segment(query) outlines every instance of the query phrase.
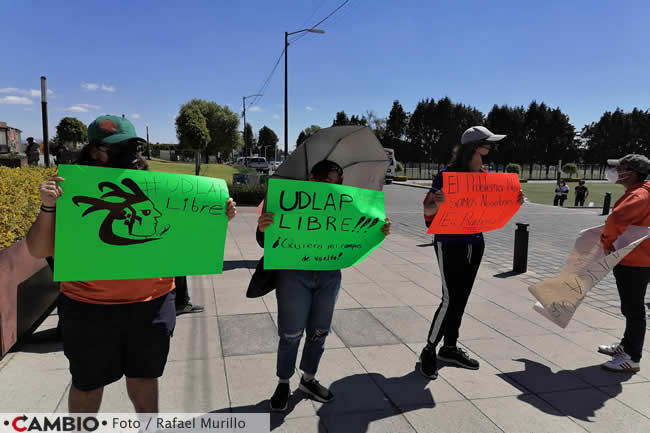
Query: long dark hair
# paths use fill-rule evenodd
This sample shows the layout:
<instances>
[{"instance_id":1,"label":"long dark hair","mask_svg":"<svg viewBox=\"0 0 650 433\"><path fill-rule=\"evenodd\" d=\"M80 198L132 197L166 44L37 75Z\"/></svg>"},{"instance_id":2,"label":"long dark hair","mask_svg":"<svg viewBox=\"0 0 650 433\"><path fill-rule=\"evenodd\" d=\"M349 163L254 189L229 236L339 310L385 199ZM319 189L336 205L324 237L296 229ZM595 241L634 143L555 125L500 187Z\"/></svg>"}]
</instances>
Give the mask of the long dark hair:
<instances>
[{"instance_id":1,"label":"long dark hair","mask_svg":"<svg viewBox=\"0 0 650 433\"><path fill-rule=\"evenodd\" d=\"M103 166L113 168L118 168L144 170L150 169L147 163L142 157L138 151L138 147L137 143L128 140L123 142L107 145L100 142L91 142L83 147L75 164L94 166ZM102 164L91 156L92 150L100 146L104 146L108 147L108 153L109 159L106 164Z\"/></svg>"},{"instance_id":2,"label":"long dark hair","mask_svg":"<svg viewBox=\"0 0 650 433\"><path fill-rule=\"evenodd\" d=\"M450 171L463 172L471 172L471 162L473 158L476 148L482 144L482 141L473 141L458 146L449 164Z\"/></svg>"}]
</instances>

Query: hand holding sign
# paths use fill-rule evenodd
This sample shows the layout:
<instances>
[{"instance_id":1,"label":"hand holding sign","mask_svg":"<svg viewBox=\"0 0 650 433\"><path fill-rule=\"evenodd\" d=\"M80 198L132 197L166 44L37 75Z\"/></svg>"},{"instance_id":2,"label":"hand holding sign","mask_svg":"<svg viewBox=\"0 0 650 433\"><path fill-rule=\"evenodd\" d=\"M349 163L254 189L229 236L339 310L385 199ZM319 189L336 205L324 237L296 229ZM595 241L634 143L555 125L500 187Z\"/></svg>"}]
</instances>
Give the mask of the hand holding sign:
<instances>
[{"instance_id":1,"label":"hand holding sign","mask_svg":"<svg viewBox=\"0 0 650 433\"><path fill-rule=\"evenodd\" d=\"M61 175L66 179L63 186L67 193L57 200L55 248L55 281L131 279L220 273L222 269L227 223L236 213L235 203L230 199L226 183L221 179L135 170L127 170L99 167L61 165L59 169Z\"/></svg>"},{"instance_id":2,"label":"hand holding sign","mask_svg":"<svg viewBox=\"0 0 650 433\"><path fill-rule=\"evenodd\" d=\"M519 209L523 199L517 174L511 173L503 174L484 173L443 172L443 195L440 190L433 195L439 208L427 234L470 234L499 229L505 225ZM425 203L425 216L427 207Z\"/></svg>"},{"instance_id":3,"label":"hand holding sign","mask_svg":"<svg viewBox=\"0 0 650 433\"><path fill-rule=\"evenodd\" d=\"M379 245L390 230L390 221L385 222L383 192L327 183L274 179L270 179L267 206L268 212L259 217L258 226L265 234L265 269L324 270L340 269L351 266L361 261Z\"/></svg>"}]
</instances>

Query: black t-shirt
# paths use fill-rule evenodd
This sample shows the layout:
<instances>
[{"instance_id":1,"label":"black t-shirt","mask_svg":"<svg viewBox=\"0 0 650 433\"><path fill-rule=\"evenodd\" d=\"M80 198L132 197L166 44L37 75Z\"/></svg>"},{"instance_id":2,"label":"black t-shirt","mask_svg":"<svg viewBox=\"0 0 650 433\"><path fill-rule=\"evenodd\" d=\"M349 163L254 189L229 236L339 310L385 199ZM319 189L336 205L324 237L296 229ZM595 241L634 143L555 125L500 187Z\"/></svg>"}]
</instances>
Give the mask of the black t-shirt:
<instances>
[{"instance_id":1,"label":"black t-shirt","mask_svg":"<svg viewBox=\"0 0 650 433\"><path fill-rule=\"evenodd\" d=\"M575 191L576 195L581 196L585 196L588 189L586 186L581 186L579 185L575 187Z\"/></svg>"}]
</instances>

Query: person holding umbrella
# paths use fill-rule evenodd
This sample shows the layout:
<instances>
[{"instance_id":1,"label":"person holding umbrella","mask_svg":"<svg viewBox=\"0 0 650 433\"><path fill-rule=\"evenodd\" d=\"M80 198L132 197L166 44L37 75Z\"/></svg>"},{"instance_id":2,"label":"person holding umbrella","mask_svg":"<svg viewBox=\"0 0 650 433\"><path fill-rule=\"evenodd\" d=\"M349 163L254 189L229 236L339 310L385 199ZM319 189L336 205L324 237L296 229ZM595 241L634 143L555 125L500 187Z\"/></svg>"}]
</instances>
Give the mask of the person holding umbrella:
<instances>
[{"instance_id":1,"label":"person holding umbrella","mask_svg":"<svg viewBox=\"0 0 650 433\"><path fill-rule=\"evenodd\" d=\"M437 360L443 360L463 368L475 370L479 368L479 362L471 357L461 348L457 344L462 317L474 283L482 258L485 246L482 233L460 234L435 235L434 244L442 282L442 301L435 314L428 334L427 343L420 356L420 372L430 379L436 379L438 375ZM443 172L483 172L483 158L491 151L495 144L507 136L494 134L482 126L475 126L466 130L461 137L461 144L457 149L449 166L441 170L434 179L432 187L423 204L425 219L432 221L445 199L443 188ZM444 336L444 343L436 356L436 347ZM519 204L524 203L524 195L520 191Z\"/></svg>"},{"instance_id":2,"label":"person holding umbrella","mask_svg":"<svg viewBox=\"0 0 650 433\"><path fill-rule=\"evenodd\" d=\"M331 391L319 383L315 378L324 348L325 341L329 332L337 298L341 285L341 270L324 271L278 270L275 276L275 285L278 310L278 331L280 339L278 347L276 373L280 381L270 401L270 411L286 411L291 392L289 382L294 373L300 341L306 329L306 339L299 368L303 371L299 389L319 402L330 402L334 397ZM382 189L388 161L383 148L369 128L339 126L320 130L303 143L298 148L276 173L280 177L336 184L344 184L344 166L345 175L349 174L356 186L372 189ZM264 246L264 231L275 222L273 213L263 212L258 220L257 239L260 246ZM388 217L381 230L386 235L390 234L391 223ZM324 159L314 163L314 157L328 154L339 161ZM307 167L311 167L309 175L305 176ZM359 160L359 155L364 155L365 160Z\"/></svg>"}]
</instances>

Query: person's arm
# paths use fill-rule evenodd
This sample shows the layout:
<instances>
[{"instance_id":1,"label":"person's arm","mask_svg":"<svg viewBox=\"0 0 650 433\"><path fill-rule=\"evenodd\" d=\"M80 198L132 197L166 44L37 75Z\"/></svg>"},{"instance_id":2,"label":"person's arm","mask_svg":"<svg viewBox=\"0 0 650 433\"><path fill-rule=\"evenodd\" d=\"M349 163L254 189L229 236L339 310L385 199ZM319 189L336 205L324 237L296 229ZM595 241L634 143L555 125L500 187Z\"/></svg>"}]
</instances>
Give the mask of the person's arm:
<instances>
[{"instance_id":1,"label":"person's arm","mask_svg":"<svg viewBox=\"0 0 650 433\"><path fill-rule=\"evenodd\" d=\"M647 204L648 198L645 199L634 193L627 197L617 205L616 205L607 219L600 239L602 246L607 254L615 250L613 245L617 238L630 226L641 221L647 212Z\"/></svg>"},{"instance_id":2,"label":"person's arm","mask_svg":"<svg viewBox=\"0 0 650 433\"><path fill-rule=\"evenodd\" d=\"M36 220L28 232L26 238L27 247L31 255L36 258L42 258L54 256L55 221L55 210L57 199L62 196L63 191L57 182L65 180L59 177L55 177L39 186L39 191L42 203L41 211Z\"/></svg>"},{"instance_id":3,"label":"person's arm","mask_svg":"<svg viewBox=\"0 0 650 433\"><path fill-rule=\"evenodd\" d=\"M443 177L442 173L438 173L438 175L433 180L431 189L427 194L423 202L424 217L431 217L435 215L438 211L440 206L445 200L445 196L442 190L443 184Z\"/></svg>"},{"instance_id":4,"label":"person's arm","mask_svg":"<svg viewBox=\"0 0 650 433\"><path fill-rule=\"evenodd\" d=\"M587 198L589 194L589 191L587 187L586 186L584 190L585 196L585 198Z\"/></svg>"}]
</instances>

